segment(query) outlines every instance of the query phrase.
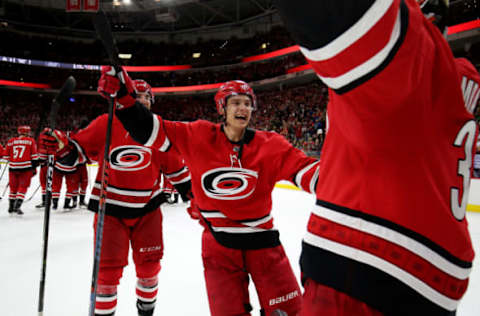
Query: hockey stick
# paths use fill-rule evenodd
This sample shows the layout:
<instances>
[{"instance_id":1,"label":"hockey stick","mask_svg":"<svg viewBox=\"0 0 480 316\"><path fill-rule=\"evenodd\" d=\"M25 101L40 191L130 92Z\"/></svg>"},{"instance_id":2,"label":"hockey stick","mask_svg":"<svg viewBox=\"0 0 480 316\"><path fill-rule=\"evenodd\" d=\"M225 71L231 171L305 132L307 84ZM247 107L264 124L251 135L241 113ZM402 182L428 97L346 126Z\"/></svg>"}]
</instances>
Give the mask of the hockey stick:
<instances>
[{"instance_id":1,"label":"hockey stick","mask_svg":"<svg viewBox=\"0 0 480 316\"><path fill-rule=\"evenodd\" d=\"M5 173L5 172L8 168L8 166L9 162L6 163L1 175L0 176L0 182L1 180L2 178L3 180L3 177ZM4 198L3 197L5 193L7 188L8 188L8 183L6 187L5 186L5 190L2 195L1 197L0 195L0 200Z\"/></svg>"},{"instance_id":2,"label":"hockey stick","mask_svg":"<svg viewBox=\"0 0 480 316\"><path fill-rule=\"evenodd\" d=\"M1 175L0 176L0 182L2 180L5 172L8 167L9 162L8 161L5 165L5 168L3 170Z\"/></svg>"},{"instance_id":3,"label":"hockey stick","mask_svg":"<svg viewBox=\"0 0 480 316\"><path fill-rule=\"evenodd\" d=\"M39 184L30 197L24 201L24 203L27 202L29 202L35 195L38 191L41 185Z\"/></svg>"},{"instance_id":4,"label":"hockey stick","mask_svg":"<svg viewBox=\"0 0 480 316\"><path fill-rule=\"evenodd\" d=\"M39 316L43 315L44 302L46 269L48 246L49 223L52 192L52 185L54 161L54 155L50 154L48 156L46 190L45 213L44 218L42 254L42 267L41 271L39 295L38 312ZM56 126L56 116L61 105L65 103L66 99L68 99L72 93L76 85L76 82L73 76L69 76L56 97L53 99L48 118L48 126L53 131Z\"/></svg>"},{"instance_id":5,"label":"hockey stick","mask_svg":"<svg viewBox=\"0 0 480 316\"><path fill-rule=\"evenodd\" d=\"M103 236L103 231L106 203L106 192L108 183L110 159L109 156L111 137L111 133L114 108L114 99L112 96L109 101L108 114L108 118L103 161L100 172L101 172L101 188L98 207L96 230L93 269L92 275L89 312L89 316L94 316L98 279L99 267L101 252L101 248ZM105 49L113 66L116 70L120 69L118 57L118 50L115 43L107 17L103 11L99 11L95 16L93 21L97 35L101 39Z\"/></svg>"},{"instance_id":6,"label":"hockey stick","mask_svg":"<svg viewBox=\"0 0 480 316\"><path fill-rule=\"evenodd\" d=\"M3 199L3 198L6 193L9 186L9 183L7 183L7 185L5 187L1 197L0 196L0 200Z\"/></svg>"}]
</instances>

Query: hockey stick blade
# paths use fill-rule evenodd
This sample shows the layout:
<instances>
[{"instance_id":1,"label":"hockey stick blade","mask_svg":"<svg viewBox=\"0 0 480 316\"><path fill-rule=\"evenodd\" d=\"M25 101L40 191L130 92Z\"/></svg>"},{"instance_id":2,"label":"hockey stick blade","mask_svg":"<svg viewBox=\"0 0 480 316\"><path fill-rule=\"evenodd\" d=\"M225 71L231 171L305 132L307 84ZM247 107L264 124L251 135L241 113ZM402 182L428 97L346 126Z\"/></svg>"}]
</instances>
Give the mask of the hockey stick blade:
<instances>
[{"instance_id":1,"label":"hockey stick blade","mask_svg":"<svg viewBox=\"0 0 480 316\"><path fill-rule=\"evenodd\" d=\"M65 103L65 102L71 95L76 85L76 81L73 76L69 76L63 85L57 96L53 99L48 120L48 126L53 130L56 126L56 117L60 106Z\"/></svg>"},{"instance_id":2,"label":"hockey stick blade","mask_svg":"<svg viewBox=\"0 0 480 316\"><path fill-rule=\"evenodd\" d=\"M111 29L110 24L105 13L103 11L99 11L94 17L93 22L96 32L98 36L102 42L105 49L112 64L117 69L120 65L118 54L118 49L115 42Z\"/></svg>"}]
</instances>

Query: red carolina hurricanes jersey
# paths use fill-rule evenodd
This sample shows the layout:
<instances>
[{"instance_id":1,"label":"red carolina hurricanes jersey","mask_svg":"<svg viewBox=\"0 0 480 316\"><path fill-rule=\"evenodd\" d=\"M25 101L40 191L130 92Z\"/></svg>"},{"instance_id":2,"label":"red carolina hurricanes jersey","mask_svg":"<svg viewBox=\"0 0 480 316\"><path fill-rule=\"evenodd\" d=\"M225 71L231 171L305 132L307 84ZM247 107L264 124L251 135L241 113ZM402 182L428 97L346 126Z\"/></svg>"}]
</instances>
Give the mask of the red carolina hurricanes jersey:
<instances>
[{"instance_id":1,"label":"red carolina hurricanes jersey","mask_svg":"<svg viewBox=\"0 0 480 316\"><path fill-rule=\"evenodd\" d=\"M0 158L5 159L6 159L5 154L6 156L5 151L4 147L0 144Z\"/></svg>"},{"instance_id":2,"label":"red carolina hurricanes jersey","mask_svg":"<svg viewBox=\"0 0 480 316\"><path fill-rule=\"evenodd\" d=\"M32 169L36 166L36 162L39 158L37 152L35 140L33 138L25 136L19 136L10 139L7 144L5 150L5 159L9 161L9 171L23 171Z\"/></svg>"},{"instance_id":3,"label":"red carolina hurricanes jersey","mask_svg":"<svg viewBox=\"0 0 480 316\"><path fill-rule=\"evenodd\" d=\"M203 218L218 242L227 247L242 249L257 249L279 245L278 233L273 224L273 219L270 214L272 206L271 193L276 182L283 179L292 181L305 190L313 193L318 174L318 160L307 156L301 151L295 148L283 137L276 133L247 129L243 141L238 143L231 143L223 132L223 125L201 120L192 123L164 121L158 116L151 117L150 111L142 111L143 107L138 104L134 107L116 112L135 139L166 151L171 147L181 155L190 170L192 178L192 189L196 204L199 208ZM146 127L150 121L150 127Z\"/></svg>"},{"instance_id":4,"label":"red carolina hurricanes jersey","mask_svg":"<svg viewBox=\"0 0 480 316\"><path fill-rule=\"evenodd\" d=\"M297 1L277 0L277 4L286 23L319 77L330 89L330 102L328 106L329 127L322 153L322 162L317 189L317 204L310 218L302 252L301 265L305 276L357 298L387 314L452 315L466 289L474 255L465 216L468 199L473 148L477 130L473 117L466 109L455 61L448 45L436 27L424 18L415 0L337 1L328 5L323 1ZM476 96L472 88L467 100ZM403 306L405 299L410 305Z\"/></svg>"},{"instance_id":5,"label":"red carolina hurricanes jersey","mask_svg":"<svg viewBox=\"0 0 480 316\"><path fill-rule=\"evenodd\" d=\"M180 187L184 186L188 190L190 179L189 171L178 156L172 153L161 152L156 149L140 145L131 138L118 119L114 117L112 127L112 134L110 152L110 163L106 203L106 214L118 217L129 218L135 218L155 209L159 206L161 196L160 177L162 172ZM108 116L104 114L96 119L84 129L72 136L72 141L78 154L75 164L86 162L87 157L100 162L95 184L92 190L89 205L90 210L97 211L101 185L101 169L103 162L103 155L105 143L106 129Z\"/></svg>"}]
</instances>

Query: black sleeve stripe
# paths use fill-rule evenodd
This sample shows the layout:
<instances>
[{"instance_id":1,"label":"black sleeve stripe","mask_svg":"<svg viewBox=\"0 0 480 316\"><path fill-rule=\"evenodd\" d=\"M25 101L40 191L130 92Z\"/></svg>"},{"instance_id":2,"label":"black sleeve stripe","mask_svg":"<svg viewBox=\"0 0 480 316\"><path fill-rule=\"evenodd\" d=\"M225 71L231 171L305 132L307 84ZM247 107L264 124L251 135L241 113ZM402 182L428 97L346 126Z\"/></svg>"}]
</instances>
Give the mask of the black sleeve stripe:
<instances>
[{"instance_id":1,"label":"black sleeve stripe","mask_svg":"<svg viewBox=\"0 0 480 316\"><path fill-rule=\"evenodd\" d=\"M305 0L276 0L274 1L285 24L295 40L298 44L309 49L315 49L327 45L349 29L359 20L376 1L374 0L323 0L319 1ZM385 0L377 0L377 2L385 2Z\"/></svg>"},{"instance_id":2,"label":"black sleeve stripe","mask_svg":"<svg viewBox=\"0 0 480 316\"><path fill-rule=\"evenodd\" d=\"M115 113L117 117L121 122L130 135L133 139L141 144L144 144L148 142L154 131L154 120L153 115L148 109L138 102L136 102L134 106L121 110L116 110Z\"/></svg>"}]
</instances>

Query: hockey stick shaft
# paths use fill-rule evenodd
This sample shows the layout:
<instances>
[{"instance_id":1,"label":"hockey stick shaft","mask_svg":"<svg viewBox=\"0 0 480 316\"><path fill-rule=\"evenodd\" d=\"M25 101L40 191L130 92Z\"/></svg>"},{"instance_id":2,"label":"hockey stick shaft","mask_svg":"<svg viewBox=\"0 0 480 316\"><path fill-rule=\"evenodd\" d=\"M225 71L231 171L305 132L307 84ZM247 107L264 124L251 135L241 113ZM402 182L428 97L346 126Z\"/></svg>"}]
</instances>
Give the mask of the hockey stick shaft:
<instances>
[{"instance_id":1,"label":"hockey stick shaft","mask_svg":"<svg viewBox=\"0 0 480 316\"><path fill-rule=\"evenodd\" d=\"M0 181L2 180L6 170L8 167L9 162L8 161L5 165L5 166L0 176Z\"/></svg>"},{"instance_id":2,"label":"hockey stick shaft","mask_svg":"<svg viewBox=\"0 0 480 316\"><path fill-rule=\"evenodd\" d=\"M109 174L109 165L110 161L109 157L109 153L111 137L111 130L113 115L114 100L112 97L109 101L109 111L107 128L104 155L101 171L101 187L97 217L95 241L94 258L91 287L90 304L89 315L94 316L95 312L95 307L99 268L100 264L101 251L103 236L103 231L106 203L106 196Z\"/></svg>"},{"instance_id":3,"label":"hockey stick shaft","mask_svg":"<svg viewBox=\"0 0 480 316\"><path fill-rule=\"evenodd\" d=\"M104 221L106 206L106 195L109 175L110 157L109 157L111 138L112 124L114 112L114 105L115 101L112 96L109 101L107 129L106 134L103 162L101 166L101 187L98 207L97 220L95 232L94 258L91 285L89 316L94 316L97 290L99 269L100 263ZM101 10L95 17L94 24L97 34L102 41L111 62L116 69L119 69L118 54L118 50L115 43L108 20L104 13Z\"/></svg>"},{"instance_id":4,"label":"hockey stick shaft","mask_svg":"<svg viewBox=\"0 0 480 316\"><path fill-rule=\"evenodd\" d=\"M28 202L33 199L33 198L38 191L41 186L40 184L39 184L30 197L24 201L25 202L23 203Z\"/></svg>"},{"instance_id":5,"label":"hockey stick shaft","mask_svg":"<svg viewBox=\"0 0 480 316\"><path fill-rule=\"evenodd\" d=\"M2 178L3 180L3 177L5 173L5 172L8 167L9 162L8 161L5 165L5 166L0 176L0 182L1 180ZM0 197L0 200L3 199L4 196L7 188L8 188L9 185L7 184L3 193Z\"/></svg>"},{"instance_id":6,"label":"hockey stick shaft","mask_svg":"<svg viewBox=\"0 0 480 316\"><path fill-rule=\"evenodd\" d=\"M4 190L0 199L4 199L3 198L5 195L9 186L9 183L7 183L7 184L4 189Z\"/></svg>"},{"instance_id":7,"label":"hockey stick shaft","mask_svg":"<svg viewBox=\"0 0 480 316\"><path fill-rule=\"evenodd\" d=\"M43 316L45 289L47 258L48 248L49 226L50 213L52 196L52 185L54 162L54 154L48 155L46 190L45 210L44 219L43 233L42 256L42 264L39 291L38 314L39 316ZM65 82L58 95L53 99L48 119L48 124L51 129L54 130L56 126L56 118L59 108L72 93L76 84L75 80L71 75Z\"/></svg>"}]
</instances>

